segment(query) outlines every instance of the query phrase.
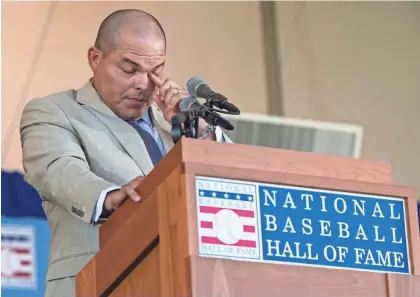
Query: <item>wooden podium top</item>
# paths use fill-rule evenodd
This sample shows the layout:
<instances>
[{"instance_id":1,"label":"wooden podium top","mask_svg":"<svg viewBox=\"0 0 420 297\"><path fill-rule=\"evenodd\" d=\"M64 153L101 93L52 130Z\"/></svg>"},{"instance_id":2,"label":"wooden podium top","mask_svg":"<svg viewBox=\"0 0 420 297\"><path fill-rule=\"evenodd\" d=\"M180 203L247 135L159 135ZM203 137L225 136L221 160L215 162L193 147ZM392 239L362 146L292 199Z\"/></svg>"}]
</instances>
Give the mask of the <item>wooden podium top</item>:
<instances>
[{"instance_id":1,"label":"wooden podium top","mask_svg":"<svg viewBox=\"0 0 420 297\"><path fill-rule=\"evenodd\" d=\"M363 237L356 225L370 226L376 237L376 243L369 241L371 246L380 245L387 240L387 248L396 248L395 254L381 254L382 262L397 267L406 255L411 275L420 275L420 244L415 193L413 188L391 185L391 167L388 163L236 144L219 143L192 139L182 139L141 183L137 190L143 200L138 205L129 200L119 208L100 229L100 251L77 276L78 296L116 296L111 292L133 296L132 292L164 296L201 296L210 289L201 276L216 272L214 264L219 263L222 272L232 265L244 269L256 269L261 273L271 271L298 272L308 278L320 273L325 276L335 276L338 282L360 275L371 281L368 293L379 297L384 292L402 292L392 288L399 286L399 280L388 276L386 267L381 273L373 264L371 271L362 265L358 269L340 263L333 254L343 252L338 249L324 247L324 262L310 262L310 256L298 261L296 251L287 257L279 251L281 242L292 236L290 230L300 233L297 239L304 246L307 239L302 232L308 232L308 220L331 221L331 225L322 222L317 232L340 231L340 237L347 232ZM240 281L246 283L253 279L263 285L254 284L260 291L271 284L272 288L264 292L275 294L287 292L288 296L303 296L305 286L296 283L294 289L287 285L287 280L270 279L267 275L253 276L250 270L249 275ZM356 251L356 261L366 260L366 255L361 252L363 244L356 248L346 241L323 234L310 244L319 247L330 240L330 245L338 244L350 244L347 249ZM322 213L322 209L309 211L311 202L320 203L322 195L336 195L333 206L340 211L331 217ZM377 216L383 215L385 221L379 222L377 228L372 229L373 219L360 220L344 214L348 207L360 212L365 206ZM254 210L255 221L253 226L243 226L231 205L248 205L243 207ZM281 200L283 204L292 203L301 205L284 211L275 205L275 191L287 193ZM237 182L248 184L249 199L242 200L244 193L227 189ZM234 248L237 252L253 253L254 258L238 259L229 254ZM378 213L385 203L383 199L395 200L398 207ZM253 244L244 237L235 243L231 236L243 236L244 232L255 233ZM253 296L244 291L237 295L231 293L235 284L226 284L227 296ZM396 247L400 230L404 235L407 250ZM351 296L365 285L361 285L352 289L346 289L341 296ZM210 187L223 187L223 182L226 186L224 196ZM401 222L387 220L398 214L404 215ZM380 232L388 224L391 229L386 232L387 239ZM272 255L273 251L283 257L280 262ZM274 226L283 230L280 237L274 231ZM245 248L241 250L234 245L240 241ZM291 200L293 195L299 195L299 199ZM388 242L392 235L395 242ZM283 221L286 216L291 222ZM322 291L328 292L328 286Z\"/></svg>"}]
</instances>

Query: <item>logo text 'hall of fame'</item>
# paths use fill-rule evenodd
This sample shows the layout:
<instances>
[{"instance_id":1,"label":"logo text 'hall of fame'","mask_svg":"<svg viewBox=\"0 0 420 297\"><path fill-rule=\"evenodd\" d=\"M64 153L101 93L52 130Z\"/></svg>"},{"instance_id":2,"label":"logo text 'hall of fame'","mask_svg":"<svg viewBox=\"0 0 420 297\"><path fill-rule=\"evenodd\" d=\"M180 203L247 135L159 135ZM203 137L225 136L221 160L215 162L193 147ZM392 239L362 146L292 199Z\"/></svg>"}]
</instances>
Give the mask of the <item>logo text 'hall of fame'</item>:
<instances>
[{"instance_id":1,"label":"logo text 'hall of fame'","mask_svg":"<svg viewBox=\"0 0 420 297\"><path fill-rule=\"evenodd\" d=\"M204 178L197 178L196 182L197 212L199 244L199 251L201 255L238 258L257 259L260 257L258 218L256 198L256 186L252 184L241 183L237 182L227 182Z\"/></svg>"}]
</instances>

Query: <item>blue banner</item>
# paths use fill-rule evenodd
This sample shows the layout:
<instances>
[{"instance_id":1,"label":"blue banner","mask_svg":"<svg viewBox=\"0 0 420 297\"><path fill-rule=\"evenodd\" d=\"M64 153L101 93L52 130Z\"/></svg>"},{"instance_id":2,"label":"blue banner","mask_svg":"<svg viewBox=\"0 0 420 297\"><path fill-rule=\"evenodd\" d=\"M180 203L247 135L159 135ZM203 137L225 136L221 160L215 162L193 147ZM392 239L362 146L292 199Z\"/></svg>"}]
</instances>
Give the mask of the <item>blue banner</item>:
<instances>
[{"instance_id":1,"label":"blue banner","mask_svg":"<svg viewBox=\"0 0 420 297\"><path fill-rule=\"evenodd\" d=\"M410 269L409 264L407 238L405 222L404 200L367 195L317 190L303 188L276 186L263 186L259 187L259 205L261 212L262 232L263 260L281 261L322 266L329 266L389 272L409 273Z\"/></svg>"},{"instance_id":2,"label":"blue banner","mask_svg":"<svg viewBox=\"0 0 420 297\"><path fill-rule=\"evenodd\" d=\"M50 233L48 223L41 205L41 198L33 187L24 181L23 174L18 171L9 171L2 170L1 177L1 203L2 225L1 229L2 237L2 282L1 295L7 297L43 297L44 293L46 274L48 263L50 237Z\"/></svg>"},{"instance_id":3,"label":"blue banner","mask_svg":"<svg viewBox=\"0 0 420 297\"><path fill-rule=\"evenodd\" d=\"M10 171L10 172L2 170L1 175L1 214L8 217L29 217L42 218L47 219L41 205L41 198L35 189L24 180L23 174L17 171Z\"/></svg>"},{"instance_id":4,"label":"blue banner","mask_svg":"<svg viewBox=\"0 0 420 297\"><path fill-rule=\"evenodd\" d=\"M199 248L199 254L203 256L286 264L382 272L391 272L407 274L411 272L408 245L405 204L403 198L389 197L307 188L237 181L233 180L196 177L196 184Z\"/></svg>"}]
</instances>

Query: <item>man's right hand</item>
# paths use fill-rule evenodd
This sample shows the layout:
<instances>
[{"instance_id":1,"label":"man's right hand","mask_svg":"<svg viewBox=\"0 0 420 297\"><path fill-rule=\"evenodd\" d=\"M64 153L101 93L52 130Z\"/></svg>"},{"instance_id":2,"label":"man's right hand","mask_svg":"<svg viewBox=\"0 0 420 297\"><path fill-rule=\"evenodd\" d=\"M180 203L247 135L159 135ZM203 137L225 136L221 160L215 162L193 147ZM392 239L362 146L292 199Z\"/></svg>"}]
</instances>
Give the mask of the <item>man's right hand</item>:
<instances>
[{"instance_id":1,"label":"man's right hand","mask_svg":"<svg viewBox=\"0 0 420 297\"><path fill-rule=\"evenodd\" d=\"M124 185L118 190L113 191L107 194L105 198L104 205L105 209L109 212L113 211L121 205L127 198L131 198L134 202L139 202L141 198L140 197L135 190L143 179L143 176L139 176L128 183Z\"/></svg>"}]
</instances>

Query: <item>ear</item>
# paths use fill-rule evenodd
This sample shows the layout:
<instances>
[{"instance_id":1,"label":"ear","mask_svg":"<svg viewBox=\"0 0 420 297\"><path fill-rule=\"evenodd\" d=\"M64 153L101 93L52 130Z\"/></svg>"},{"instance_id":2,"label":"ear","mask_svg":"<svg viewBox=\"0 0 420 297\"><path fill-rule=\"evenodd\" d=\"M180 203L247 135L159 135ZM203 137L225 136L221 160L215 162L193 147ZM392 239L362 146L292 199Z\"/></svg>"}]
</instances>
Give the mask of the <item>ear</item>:
<instances>
[{"instance_id":1,"label":"ear","mask_svg":"<svg viewBox=\"0 0 420 297\"><path fill-rule=\"evenodd\" d=\"M101 60L103 59L103 54L100 50L93 46L89 48L88 53L88 61L92 72L96 72L97 69Z\"/></svg>"}]
</instances>

